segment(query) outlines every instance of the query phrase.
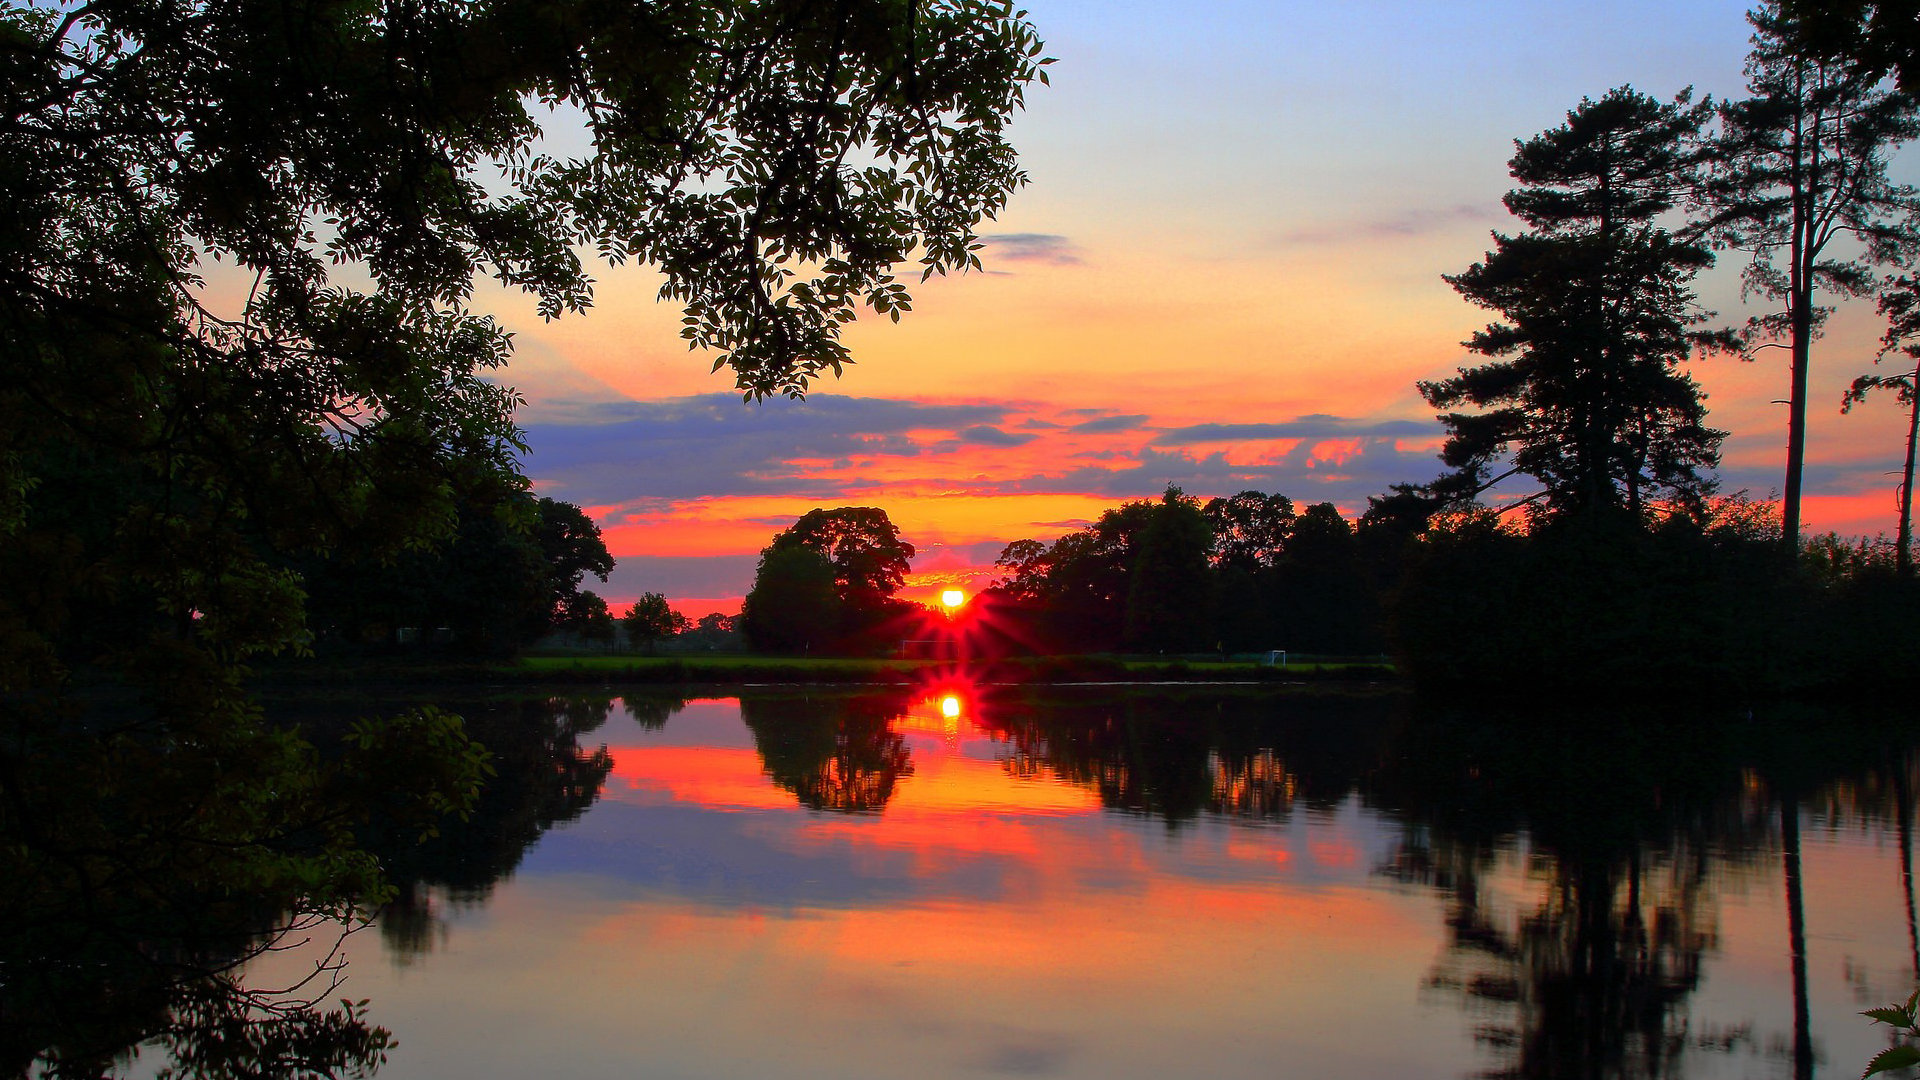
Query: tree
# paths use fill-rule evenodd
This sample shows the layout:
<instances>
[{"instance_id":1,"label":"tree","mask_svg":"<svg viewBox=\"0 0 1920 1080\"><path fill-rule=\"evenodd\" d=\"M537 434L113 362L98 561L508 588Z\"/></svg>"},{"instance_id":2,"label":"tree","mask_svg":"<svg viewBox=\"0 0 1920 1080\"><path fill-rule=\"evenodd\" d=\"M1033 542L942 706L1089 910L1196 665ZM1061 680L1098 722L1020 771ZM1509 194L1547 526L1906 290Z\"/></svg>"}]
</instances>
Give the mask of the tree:
<instances>
[{"instance_id":1,"label":"tree","mask_svg":"<svg viewBox=\"0 0 1920 1080\"><path fill-rule=\"evenodd\" d=\"M1920 0L1782 0L1780 7L1793 36L1795 46L1809 54L1852 63L1865 75L1874 78L1894 73L1902 90L1913 91L1920 83Z\"/></svg>"},{"instance_id":2,"label":"tree","mask_svg":"<svg viewBox=\"0 0 1920 1080\"><path fill-rule=\"evenodd\" d=\"M1674 235L1657 223L1689 189L1708 107L1684 93L1669 104L1621 87L1568 113L1566 124L1517 145L1510 169L1520 184L1504 201L1531 229L1515 236L1495 235L1495 250L1465 272L1445 278L1463 297L1504 317L1469 339L1465 347L1494 361L1418 387L1449 430L1441 458L1453 471L1432 487L1454 501L1470 499L1511 475L1527 474L1542 486L1533 498L1550 514L1621 509L1639 516L1658 498L1694 504L1707 492L1722 433L1706 428L1698 386L1676 368L1705 337L1689 329L1707 318L1695 308L1691 280L1712 258L1703 244ZM1493 476L1494 463L1508 454L1512 468Z\"/></svg>"},{"instance_id":3,"label":"tree","mask_svg":"<svg viewBox=\"0 0 1920 1080\"><path fill-rule=\"evenodd\" d=\"M1125 623L1126 641L1131 647L1159 651L1192 651L1208 647L1212 624L1212 585L1209 573L1209 554L1213 547L1213 535L1199 501L1169 485L1160 501L1152 504L1135 541L1128 569Z\"/></svg>"},{"instance_id":4,"label":"tree","mask_svg":"<svg viewBox=\"0 0 1920 1080\"><path fill-rule=\"evenodd\" d=\"M1746 68L1751 98L1723 103L1717 162L1705 192L1708 222L1719 243L1752 254L1745 274L1746 290L1784 303L1784 309L1753 321L1755 331L1785 346L1789 353L1788 449L1783 492L1782 537L1790 552L1797 553L1800 539L1808 382L1812 342L1830 309L1815 306L1817 292L1843 297L1866 295L1875 287L1871 264L1904 257L1920 243L1909 223L1920 206L1912 188L1888 180L1887 157L1892 148L1920 133L1912 99L1885 87L1879 76L1839 59L1824 59L1802 49L1795 40L1796 24L1773 2L1751 13L1754 48ZM1832 244L1850 237L1845 253Z\"/></svg>"},{"instance_id":5,"label":"tree","mask_svg":"<svg viewBox=\"0 0 1920 1080\"><path fill-rule=\"evenodd\" d=\"M773 547L800 547L817 552L832 563L836 585L844 602L857 605L892 596L903 584L916 551L913 545L900 539L899 531L882 509L867 507L842 507L831 510L815 509L802 516L796 523L773 538Z\"/></svg>"},{"instance_id":6,"label":"tree","mask_svg":"<svg viewBox=\"0 0 1920 1080\"><path fill-rule=\"evenodd\" d=\"M865 653L885 648L900 637L912 605L893 597L905 581L916 548L900 538L899 532L882 509L866 507L843 507L830 510L816 509L799 518L794 525L775 536L770 549L797 548L817 553L831 564L837 599L835 607L837 634L828 636L834 647Z\"/></svg>"},{"instance_id":7,"label":"tree","mask_svg":"<svg viewBox=\"0 0 1920 1080\"><path fill-rule=\"evenodd\" d=\"M775 544L763 550L753 586L745 598L739 626L750 645L757 650L777 652L812 652L824 649L839 638L843 616L843 603L836 585L834 566L823 554L804 546Z\"/></svg>"},{"instance_id":8,"label":"tree","mask_svg":"<svg viewBox=\"0 0 1920 1080\"><path fill-rule=\"evenodd\" d=\"M0 7L0 341L0 544L45 568L35 593L0 596L6 619L22 620L0 659L8 692L60 683L62 671L107 657L65 634L73 610L117 606L116 621L221 664L301 646L303 591L289 558L326 553L349 538L401 552L448 536L455 521L446 476L457 461L517 476L512 392L491 376L509 356L508 330L468 307L477 273L532 294L547 318L586 309L593 293L580 249L660 268L664 295L686 307L685 336L734 370L743 395L796 394L847 359L838 331L862 306L895 318L911 301L893 268L914 257L925 274L976 266L974 227L1024 181L1003 129L1046 62L1030 23L997 0L593 3L582 0L252 4L131 0L126 3ZM83 460L113 493L84 528L56 528L44 517L48 455ZM581 117L593 151L571 160L540 152L549 108ZM112 651L117 671L185 670L140 644Z\"/></svg>"},{"instance_id":9,"label":"tree","mask_svg":"<svg viewBox=\"0 0 1920 1080\"><path fill-rule=\"evenodd\" d=\"M578 586L589 572L605 583L616 562L606 549L599 526L580 508L570 503L543 497L537 503L537 522L534 531L547 577L545 590L554 625L559 625L584 595Z\"/></svg>"},{"instance_id":10,"label":"tree","mask_svg":"<svg viewBox=\"0 0 1920 1080\"><path fill-rule=\"evenodd\" d=\"M1844 397L1842 412L1847 412L1873 389L1892 389L1909 412L1909 425L1899 496L1898 525L1895 552L1897 573L1904 577L1912 575L1911 547L1913 487L1916 457L1916 444L1920 442L1920 275L1909 275L1889 279L1879 301L1880 312L1888 318L1889 326L1882 342L1881 358L1897 350L1916 362L1915 370L1895 375L1864 375L1856 378Z\"/></svg>"},{"instance_id":11,"label":"tree","mask_svg":"<svg viewBox=\"0 0 1920 1080\"><path fill-rule=\"evenodd\" d=\"M555 614L553 624L555 629L575 635L586 642L610 646L614 637L614 620L604 599L594 592L582 590L565 599Z\"/></svg>"},{"instance_id":12,"label":"tree","mask_svg":"<svg viewBox=\"0 0 1920 1080\"><path fill-rule=\"evenodd\" d=\"M680 634L693 626L688 617L672 608L661 593L647 593L633 603L621 620L630 641L635 644L643 644L650 654L657 639Z\"/></svg>"},{"instance_id":13,"label":"tree","mask_svg":"<svg viewBox=\"0 0 1920 1080\"><path fill-rule=\"evenodd\" d=\"M1267 495L1256 491L1244 491L1227 498L1215 498L1205 503L1204 514L1213 536L1212 560L1216 566L1250 569L1273 566L1283 553L1295 516L1294 504L1286 496L1278 494Z\"/></svg>"}]
</instances>

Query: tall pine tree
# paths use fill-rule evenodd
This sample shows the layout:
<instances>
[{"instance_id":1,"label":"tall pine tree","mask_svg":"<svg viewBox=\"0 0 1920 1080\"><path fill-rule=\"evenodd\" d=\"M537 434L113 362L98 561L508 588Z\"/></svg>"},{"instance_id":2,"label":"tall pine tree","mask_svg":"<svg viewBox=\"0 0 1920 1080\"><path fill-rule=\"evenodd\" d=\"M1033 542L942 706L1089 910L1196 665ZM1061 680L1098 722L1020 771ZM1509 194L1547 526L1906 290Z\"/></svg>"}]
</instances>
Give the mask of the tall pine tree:
<instances>
[{"instance_id":1,"label":"tall pine tree","mask_svg":"<svg viewBox=\"0 0 1920 1080\"><path fill-rule=\"evenodd\" d=\"M1829 309L1814 305L1818 291L1841 297L1866 295L1874 289L1873 264L1912 254L1917 239L1911 223L1920 205L1912 188L1890 182L1885 171L1890 150L1920 133L1912 98L1893 90L1881 76L1843 59L1824 59L1808 53L1794 23L1771 1L1748 16L1756 29L1746 75L1752 97L1721 106L1722 132L1706 198L1716 242L1752 254L1745 278L1748 291L1782 302L1782 310L1755 320L1754 330L1783 344L1789 354L1789 421L1782 513L1783 541L1798 552L1811 344Z\"/></svg>"},{"instance_id":2,"label":"tall pine tree","mask_svg":"<svg viewBox=\"0 0 1920 1080\"><path fill-rule=\"evenodd\" d=\"M1516 473L1533 477L1541 487L1529 501L1548 514L1619 509L1643 515L1655 501L1693 503L1708 491L1722 433L1706 427L1701 392L1679 366L1707 336L1693 329L1708 317L1696 307L1691 281L1712 259L1705 245L1666 230L1659 220L1691 192L1709 107L1683 94L1670 104L1623 87L1569 112L1566 124L1517 145L1510 172L1521 186L1506 195L1505 206L1529 227L1517 236L1499 235L1484 261L1446 279L1462 296L1502 317L1465 343L1491 361L1447 379L1418 385L1449 431L1441 459L1453 471L1431 485L1435 493L1463 502Z\"/></svg>"}]
</instances>

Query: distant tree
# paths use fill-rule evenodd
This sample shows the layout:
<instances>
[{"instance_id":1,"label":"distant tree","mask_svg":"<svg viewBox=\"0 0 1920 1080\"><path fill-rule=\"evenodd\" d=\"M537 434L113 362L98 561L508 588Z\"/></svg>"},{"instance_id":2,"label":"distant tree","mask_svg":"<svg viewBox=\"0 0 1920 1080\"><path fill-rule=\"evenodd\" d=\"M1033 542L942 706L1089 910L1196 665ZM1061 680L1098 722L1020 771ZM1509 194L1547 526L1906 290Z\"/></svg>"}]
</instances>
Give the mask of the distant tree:
<instances>
[{"instance_id":1,"label":"distant tree","mask_svg":"<svg viewBox=\"0 0 1920 1080\"><path fill-rule=\"evenodd\" d=\"M745 599L739 623L749 645L758 650L772 652L819 652L836 643L842 630L843 608L833 566L827 557L809 547L773 544L762 552L754 583Z\"/></svg>"},{"instance_id":2,"label":"distant tree","mask_svg":"<svg viewBox=\"0 0 1920 1080\"><path fill-rule=\"evenodd\" d=\"M1844 398L1842 411L1847 412L1873 389L1894 389L1898 401L1907 407L1909 419L1905 456L1899 493L1898 525L1895 552L1897 572L1904 577L1912 575L1911 547L1913 487L1916 457L1916 443L1920 441L1920 274L1890 278L1878 304L1890 324L1882 341L1881 358L1896 350L1917 364L1913 371L1892 375L1864 375L1856 378Z\"/></svg>"},{"instance_id":3,"label":"distant tree","mask_svg":"<svg viewBox=\"0 0 1920 1080\"><path fill-rule=\"evenodd\" d=\"M584 641L610 647L615 635L614 620L604 599L591 591L579 590L565 600L556 615L554 623L555 629L575 635Z\"/></svg>"},{"instance_id":4,"label":"distant tree","mask_svg":"<svg viewBox=\"0 0 1920 1080\"><path fill-rule=\"evenodd\" d=\"M1212 560L1216 566L1250 569L1274 566L1284 550L1295 516L1294 504L1284 495L1244 491L1230 497L1213 499L1205 504L1204 514L1213 536Z\"/></svg>"},{"instance_id":5,"label":"distant tree","mask_svg":"<svg viewBox=\"0 0 1920 1080\"><path fill-rule=\"evenodd\" d=\"M1747 72L1751 98L1723 103L1716 164L1705 192L1708 222L1718 243L1752 254L1745 276L1748 291L1783 302L1784 309L1753 321L1756 332L1784 344L1789 353L1790 383L1787 458L1783 494L1782 537L1789 550L1797 552L1800 534L1809 368L1812 342L1830 309L1814 305L1819 291L1846 298L1870 293L1876 284L1870 266L1912 254L1917 234L1903 226L1920 208L1912 188L1889 181L1886 164L1892 148L1920 134L1912 99L1885 86L1879 76L1848 62L1808 53L1795 36L1795 23L1772 1L1748 14L1755 31ZM1845 238L1844 251L1831 245Z\"/></svg>"},{"instance_id":6,"label":"distant tree","mask_svg":"<svg viewBox=\"0 0 1920 1080\"><path fill-rule=\"evenodd\" d=\"M903 584L916 551L913 545L901 539L898 530L882 509L866 507L843 507L830 510L816 509L802 516L795 524L774 537L772 547L802 547L822 555L831 563L842 601L853 605L870 604L877 598L891 597Z\"/></svg>"},{"instance_id":7,"label":"distant tree","mask_svg":"<svg viewBox=\"0 0 1920 1080\"><path fill-rule=\"evenodd\" d=\"M1198 501L1169 485L1159 502L1150 504L1143 527L1137 532L1128 566L1125 633L1130 648L1180 652L1204 649L1211 644L1213 608L1208 556L1213 547L1212 530Z\"/></svg>"},{"instance_id":8,"label":"distant tree","mask_svg":"<svg viewBox=\"0 0 1920 1080\"><path fill-rule=\"evenodd\" d=\"M904 583L916 548L900 538L899 531L881 508L845 507L810 511L772 539L771 549L796 548L812 551L827 559L832 567L837 598L837 637L831 638L834 647L861 653L878 650L897 638L913 606L893 597Z\"/></svg>"},{"instance_id":9,"label":"distant tree","mask_svg":"<svg viewBox=\"0 0 1920 1080\"><path fill-rule=\"evenodd\" d=\"M1448 430L1441 460L1453 470L1432 488L1454 500L1469 500L1506 477L1524 473L1542 485L1534 499L1550 514L1622 508L1638 516L1654 498L1696 503L1708 490L1722 433L1706 428L1699 388L1676 368L1704 337L1690 330L1707 317L1696 308L1690 282L1712 259L1705 245L1673 235L1657 223L1692 187L1700 135L1710 109L1684 94L1668 104L1623 87L1569 111L1566 124L1519 144L1509 165L1520 186L1506 195L1506 207L1531 228L1515 236L1495 235L1495 248L1482 262L1446 279L1464 298L1503 317L1465 343L1470 350L1494 360L1449 379L1418 384ZM1511 467L1495 476L1495 464L1510 456Z\"/></svg>"},{"instance_id":10,"label":"distant tree","mask_svg":"<svg viewBox=\"0 0 1920 1080\"><path fill-rule=\"evenodd\" d=\"M580 508L570 503L543 497L537 501L537 521L534 532L548 576L548 590L556 613L563 611L580 592L580 583L589 572L604 583L616 565L608 551L597 524Z\"/></svg>"},{"instance_id":11,"label":"distant tree","mask_svg":"<svg viewBox=\"0 0 1920 1080\"><path fill-rule=\"evenodd\" d=\"M643 646L651 654L658 639L681 634L692 625L687 616L673 609L661 593L647 593L632 604L622 618L622 624L631 642Z\"/></svg>"}]
</instances>

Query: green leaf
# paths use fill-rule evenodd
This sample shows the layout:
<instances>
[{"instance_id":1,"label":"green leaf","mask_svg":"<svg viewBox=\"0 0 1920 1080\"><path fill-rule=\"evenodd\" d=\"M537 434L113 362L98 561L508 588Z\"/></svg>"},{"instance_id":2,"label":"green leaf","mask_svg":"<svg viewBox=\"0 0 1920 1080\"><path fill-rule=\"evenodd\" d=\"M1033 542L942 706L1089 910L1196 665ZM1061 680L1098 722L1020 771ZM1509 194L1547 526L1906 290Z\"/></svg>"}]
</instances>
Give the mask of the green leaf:
<instances>
[{"instance_id":1,"label":"green leaf","mask_svg":"<svg viewBox=\"0 0 1920 1080\"><path fill-rule=\"evenodd\" d=\"M1914 1026L1915 1017L1909 1009L1904 1009L1898 1006L1889 1006L1862 1011L1862 1015L1878 1022L1905 1028Z\"/></svg>"},{"instance_id":2,"label":"green leaf","mask_svg":"<svg viewBox=\"0 0 1920 1080\"><path fill-rule=\"evenodd\" d=\"M1879 1073L1920 1064L1920 1049L1906 1045L1890 1047L1871 1060L1862 1075L1862 1079Z\"/></svg>"}]
</instances>

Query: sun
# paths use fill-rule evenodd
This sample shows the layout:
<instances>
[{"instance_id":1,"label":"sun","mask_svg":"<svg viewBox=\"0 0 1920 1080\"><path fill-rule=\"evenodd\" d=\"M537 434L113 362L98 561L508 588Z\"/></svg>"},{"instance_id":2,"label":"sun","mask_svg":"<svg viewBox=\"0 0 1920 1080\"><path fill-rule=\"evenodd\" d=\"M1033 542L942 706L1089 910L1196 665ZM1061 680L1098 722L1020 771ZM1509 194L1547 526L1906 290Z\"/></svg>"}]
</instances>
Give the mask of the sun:
<instances>
[{"instance_id":1,"label":"sun","mask_svg":"<svg viewBox=\"0 0 1920 1080\"><path fill-rule=\"evenodd\" d=\"M955 588L943 590L940 595L941 603L949 609L956 609L964 604L966 596L962 590Z\"/></svg>"}]
</instances>

